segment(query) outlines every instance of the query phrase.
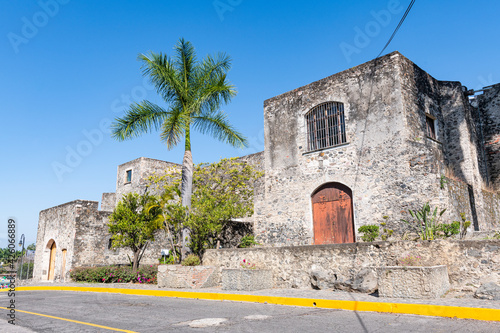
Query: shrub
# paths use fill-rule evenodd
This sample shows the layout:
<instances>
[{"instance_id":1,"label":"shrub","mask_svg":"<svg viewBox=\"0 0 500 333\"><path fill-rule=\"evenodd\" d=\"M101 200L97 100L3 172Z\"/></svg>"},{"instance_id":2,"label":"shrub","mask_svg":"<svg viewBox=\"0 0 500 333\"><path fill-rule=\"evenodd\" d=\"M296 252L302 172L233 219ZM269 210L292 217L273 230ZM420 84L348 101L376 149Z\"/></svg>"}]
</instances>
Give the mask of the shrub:
<instances>
[{"instance_id":1,"label":"shrub","mask_svg":"<svg viewBox=\"0 0 500 333\"><path fill-rule=\"evenodd\" d=\"M379 233L379 226L375 225L364 225L359 228L358 231L364 234L361 237L364 242L372 242L378 237Z\"/></svg>"},{"instance_id":2,"label":"shrub","mask_svg":"<svg viewBox=\"0 0 500 333\"><path fill-rule=\"evenodd\" d=\"M437 230L442 233L445 238L448 238L454 235L456 235L460 233L460 222L456 221L455 221L450 224L444 223L438 225Z\"/></svg>"},{"instance_id":3,"label":"shrub","mask_svg":"<svg viewBox=\"0 0 500 333\"><path fill-rule=\"evenodd\" d=\"M190 254L182 261L181 265L184 266L196 266L201 264L200 259L197 255L194 254Z\"/></svg>"},{"instance_id":4,"label":"shrub","mask_svg":"<svg viewBox=\"0 0 500 333\"><path fill-rule=\"evenodd\" d=\"M178 256L175 256L172 254L169 255L164 257L162 257L158 259L160 264L166 264L171 265L176 263L178 258Z\"/></svg>"},{"instance_id":5,"label":"shrub","mask_svg":"<svg viewBox=\"0 0 500 333\"><path fill-rule=\"evenodd\" d=\"M420 210L409 210L410 215L414 220L413 222L417 225L417 229L420 237L423 240L431 240L435 239L438 228L438 224L439 220L446 210L444 209L438 213L438 208L436 207L433 211L431 208L428 201ZM402 219L402 221L411 225L411 222L406 220Z\"/></svg>"},{"instance_id":6,"label":"shrub","mask_svg":"<svg viewBox=\"0 0 500 333\"><path fill-rule=\"evenodd\" d=\"M74 281L79 282L102 283L126 283L130 282L152 284L157 284L157 265L149 265L147 266L142 266L134 273L131 267L127 266L114 266L92 267L79 267L70 271L70 276Z\"/></svg>"},{"instance_id":7,"label":"shrub","mask_svg":"<svg viewBox=\"0 0 500 333\"><path fill-rule=\"evenodd\" d=\"M254 236L252 235L247 235L243 236L238 247L241 248L248 248L253 246L254 245L260 245L260 244L256 242Z\"/></svg>"},{"instance_id":8,"label":"shrub","mask_svg":"<svg viewBox=\"0 0 500 333\"><path fill-rule=\"evenodd\" d=\"M460 213L461 219L461 221L457 223L461 224L460 225L460 239L464 239L466 235L467 231L467 228L471 225L471 221L466 219L466 217L465 213Z\"/></svg>"}]
</instances>

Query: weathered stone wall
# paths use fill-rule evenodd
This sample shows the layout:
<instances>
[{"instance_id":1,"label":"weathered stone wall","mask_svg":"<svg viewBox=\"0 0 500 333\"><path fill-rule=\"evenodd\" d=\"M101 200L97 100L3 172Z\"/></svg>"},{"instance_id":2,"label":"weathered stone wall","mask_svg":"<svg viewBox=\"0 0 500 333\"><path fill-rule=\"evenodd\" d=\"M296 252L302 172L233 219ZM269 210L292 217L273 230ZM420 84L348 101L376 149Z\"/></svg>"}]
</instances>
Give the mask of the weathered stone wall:
<instances>
[{"instance_id":1,"label":"weathered stone wall","mask_svg":"<svg viewBox=\"0 0 500 333\"><path fill-rule=\"evenodd\" d=\"M265 218L256 222L256 232L261 243L277 245L300 245L313 243L311 195L322 184L330 182L343 183L352 189L356 229L361 225L382 221L382 217L387 215L393 217L392 221L399 221L401 204L413 201L411 197L413 192L408 185L409 170L408 161L401 158L405 153L406 132L402 109L401 86L398 67L400 54L395 53L350 69L265 101L264 107L266 172L265 179ZM304 115L315 106L328 101L343 102L345 113L347 144L315 152L307 152L307 132Z\"/></svg>"},{"instance_id":2,"label":"weathered stone wall","mask_svg":"<svg viewBox=\"0 0 500 333\"><path fill-rule=\"evenodd\" d=\"M135 192L140 194L144 194L146 190L151 194L155 194L157 190L153 187L150 187L149 177L154 174L163 175L165 171L172 172L181 170L181 165L174 163L142 157L120 165L119 164L117 172L116 195L116 201L120 201L124 194ZM126 173L128 170L132 170L132 177L131 182L127 182Z\"/></svg>"},{"instance_id":3,"label":"weathered stone wall","mask_svg":"<svg viewBox=\"0 0 500 333\"><path fill-rule=\"evenodd\" d=\"M483 190L482 194L484 202L484 213L486 217L486 221L490 224L489 230L496 230L500 231L500 193L491 191Z\"/></svg>"},{"instance_id":4,"label":"weathered stone wall","mask_svg":"<svg viewBox=\"0 0 500 333\"><path fill-rule=\"evenodd\" d=\"M461 181L446 178L446 182L445 186L448 199L448 205L439 206L439 209L447 208L447 213L441 222L461 221L460 213L464 213L467 220L472 221L472 213L469 196L469 188L467 184ZM468 231L472 231L474 229L472 223Z\"/></svg>"},{"instance_id":5,"label":"weathered stone wall","mask_svg":"<svg viewBox=\"0 0 500 333\"><path fill-rule=\"evenodd\" d=\"M74 241L76 230L75 224L78 217L81 213L82 209L93 209L97 210L97 202L91 201L76 200L44 210L40 212L39 217L36 246L34 272L33 276L35 280L47 280L48 276L50 253L50 247L54 240L56 245L55 271L54 278L58 280L68 276L69 271L72 266L74 250ZM67 250L66 255L66 265L62 268L62 250Z\"/></svg>"},{"instance_id":6,"label":"weathered stone wall","mask_svg":"<svg viewBox=\"0 0 500 333\"><path fill-rule=\"evenodd\" d=\"M500 84L496 84L491 87L491 89L485 90L482 95L477 96L479 112L480 112L481 116L486 154L488 163L488 171L492 187L493 186L497 191L500 191Z\"/></svg>"},{"instance_id":7,"label":"weathered stone wall","mask_svg":"<svg viewBox=\"0 0 500 333\"><path fill-rule=\"evenodd\" d=\"M110 212L97 210L98 202L92 201L77 200L65 204L50 208L40 212L37 239L37 247L35 255L34 280L48 280L50 249L53 240L56 245L56 252L54 280L68 280L71 268L85 266L101 266L117 264L127 265L130 261L127 257L133 258L132 251L126 248L121 248L114 250L109 248L110 236L107 225ZM162 232L158 232L155 242L149 244L141 260L141 264L156 264L161 256L161 248L167 248L167 243ZM66 250L66 265L62 268L62 250Z\"/></svg>"},{"instance_id":8,"label":"weathered stone wall","mask_svg":"<svg viewBox=\"0 0 500 333\"><path fill-rule=\"evenodd\" d=\"M110 248L110 240L111 236L108 231L108 225L110 212L103 212L89 207L82 210L76 221L76 230L74 240L74 252L73 256L72 267L91 266L99 266L114 265L118 264L125 265L130 263L129 258L133 259L133 251L127 248L119 248L115 250ZM161 256L161 248L168 248L166 238L163 231L158 231L155 237L156 241L149 244L145 251L140 264L156 264Z\"/></svg>"},{"instance_id":9,"label":"weathered stone wall","mask_svg":"<svg viewBox=\"0 0 500 333\"><path fill-rule=\"evenodd\" d=\"M256 220L257 219L261 219L264 213L265 201L265 191L264 184L265 186L264 175L254 181L254 199L253 197L254 205L254 213L252 216L239 219L237 220L244 222L252 223L249 229L251 233L254 233L253 226ZM264 152L261 152L243 156L237 158L237 161L244 162L249 164L254 167L256 171L261 172L265 172L265 167Z\"/></svg>"},{"instance_id":10,"label":"weathered stone wall","mask_svg":"<svg viewBox=\"0 0 500 333\"><path fill-rule=\"evenodd\" d=\"M409 146L408 155L415 185L413 190L421 192L421 198L426 196L433 206L452 208L443 216L445 220L457 219L452 209L462 209L449 204L457 198L446 197L446 191L442 191L439 185L441 176L450 173L456 178L462 180L468 185L465 198L470 202L462 201L463 207L469 207L469 218L473 223L473 229L478 230L488 229L489 225L484 212L484 205L481 188L487 178L486 165L482 151L481 129L475 116L476 112L469 102L464 92L465 88L458 82L438 81L403 56L401 63L402 69L403 93L409 134ZM435 125L437 129L437 141L427 137L425 123L427 114L436 118Z\"/></svg>"},{"instance_id":11,"label":"weathered stone wall","mask_svg":"<svg viewBox=\"0 0 500 333\"><path fill-rule=\"evenodd\" d=\"M481 188L487 177L486 162L482 153L481 129L474 117L474 109L470 105L460 82L438 81L396 51L385 56L267 100L264 105L265 141L265 200L256 212L256 233L261 243L279 246L312 244L313 230L311 195L321 185L330 182L337 182L347 185L353 192L353 202L355 229L362 225L384 223L397 234L402 234L408 227L400 220L409 218L408 209L417 209L429 201L432 207L450 208L442 218L445 222L460 218L457 212L467 210L475 230L483 230L492 227L485 210L491 205L485 203ZM314 152L307 152L307 132L304 115L315 106L328 101L344 103L347 139L346 144ZM450 192L441 188L441 178L447 170L469 185L465 197L460 187L460 202L456 196L449 198ZM436 140L427 136L426 115L434 118L437 131Z\"/></svg>"},{"instance_id":12,"label":"weathered stone wall","mask_svg":"<svg viewBox=\"0 0 500 333\"><path fill-rule=\"evenodd\" d=\"M310 246L207 250L203 258L203 265L216 266L220 269L227 268L238 268L240 262L244 259L260 267L273 269L274 285L279 288L311 288L311 271L323 271L324 275L333 281L342 282L353 278L365 267L392 266L397 265L397 260L407 255L420 256L422 260L422 264L428 266L447 265L452 288L460 290L466 290L479 287L484 281L500 282L500 240L471 241L445 240L437 241L421 241L417 242L409 241L320 245Z\"/></svg>"},{"instance_id":13,"label":"weathered stone wall","mask_svg":"<svg viewBox=\"0 0 500 333\"><path fill-rule=\"evenodd\" d=\"M111 211L111 213L114 209L116 204L116 193L104 193L102 194L101 207L101 211Z\"/></svg>"},{"instance_id":14,"label":"weathered stone wall","mask_svg":"<svg viewBox=\"0 0 500 333\"><path fill-rule=\"evenodd\" d=\"M220 270L214 267L200 266L163 265L159 265L158 268L157 283L159 288L194 288L192 289L215 287L220 285Z\"/></svg>"}]
</instances>

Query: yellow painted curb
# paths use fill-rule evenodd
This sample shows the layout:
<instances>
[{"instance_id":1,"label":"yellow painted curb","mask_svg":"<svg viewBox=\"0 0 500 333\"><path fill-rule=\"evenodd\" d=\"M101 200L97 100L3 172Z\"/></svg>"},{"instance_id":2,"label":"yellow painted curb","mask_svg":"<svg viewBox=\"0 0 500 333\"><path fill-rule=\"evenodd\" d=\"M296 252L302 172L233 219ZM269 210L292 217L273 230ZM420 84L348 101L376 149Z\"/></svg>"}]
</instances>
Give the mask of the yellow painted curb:
<instances>
[{"instance_id":1,"label":"yellow painted curb","mask_svg":"<svg viewBox=\"0 0 500 333\"><path fill-rule=\"evenodd\" d=\"M68 291L91 292L116 293L132 295L138 295L162 297L169 297L210 300L219 300L262 303L291 306L311 307L337 309L356 311L366 311L388 313L408 314L465 319L469 319L489 321L500 321L500 309L478 308L452 306L421 304L390 303L380 302L352 301L302 298L269 296L234 294L202 292L193 292L162 290L150 290L119 288L91 287L38 286L34 287L17 287L16 291L28 290L33 291Z\"/></svg>"}]
</instances>

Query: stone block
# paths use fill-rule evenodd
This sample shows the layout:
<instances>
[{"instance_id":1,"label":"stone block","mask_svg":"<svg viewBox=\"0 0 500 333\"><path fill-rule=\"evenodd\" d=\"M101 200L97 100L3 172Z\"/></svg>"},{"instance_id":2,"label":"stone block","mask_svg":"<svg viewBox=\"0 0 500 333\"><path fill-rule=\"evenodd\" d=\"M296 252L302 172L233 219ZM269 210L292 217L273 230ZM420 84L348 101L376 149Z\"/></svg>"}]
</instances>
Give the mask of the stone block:
<instances>
[{"instance_id":1,"label":"stone block","mask_svg":"<svg viewBox=\"0 0 500 333\"><path fill-rule=\"evenodd\" d=\"M170 265L158 265L158 274L157 279L159 288L184 288L191 289L215 287L220 284L220 275L218 269L212 266L192 266Z\"/></svg>"},{"instance_id":2,"label":"stone block","mask_svg":"<svg viewBox=\"0 0 500 333\"><path fill-rule=\"evenodd\" d=\"M491 282L489 282L480 286L474 295L477 298L481 299L496 300L500 300L500 286L495 283Z\"/></svg>"},{"instance_id":3,"label":"stone block","mask_svg":"<svg viewBox=\"0 0 500 333\"><path fill-rule=\"evenodd\" d=\"M385 297L408 298L438 298L448 291L450 286L447 266L443 265L437 266L416 266L414 267L400 266L377 267L379 297Z\"/></svg>"},{"instance_id":4,"label":"stone block","mask_svg":"<svg viewBox=\"0 0 500 333\"><path fill-rule=\"evenodd\" d=\"M222 269L222 290L244 290L246 291L253 290L269 289L273 288L273 278L271 270L263 269Z\"/></svg>"}]
</instances>

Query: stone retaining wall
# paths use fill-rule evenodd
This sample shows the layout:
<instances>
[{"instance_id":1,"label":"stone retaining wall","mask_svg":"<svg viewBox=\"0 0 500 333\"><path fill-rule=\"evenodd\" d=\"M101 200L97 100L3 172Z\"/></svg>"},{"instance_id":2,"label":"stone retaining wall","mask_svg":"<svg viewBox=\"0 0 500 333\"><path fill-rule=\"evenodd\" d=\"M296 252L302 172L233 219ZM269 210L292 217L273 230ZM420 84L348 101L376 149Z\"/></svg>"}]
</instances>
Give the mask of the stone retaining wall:
<instances>
[{"instance_id":1,"label":"stone retaining wall","mask_svg":"<svg viewBox=\"0 0 500 333\"><path fill-rule=\"evenodd\" d=\"M220 285L220 273L215 267L199 266L164 265L158 265L158 274L157 278L158 282L158 287L163 288L190 288L194 289L214 287Z\"/></svg>"},{"instance_id":2,"label":"stone retaining wall","mask_svg":"<svg viewBox=\"0 0 500 333\"><path fill-rule=\"evenodd\" d=\"M395 266L398 259L406 255L421 256L422 264L427 266L444 265L448 267L451 287L455 289L473 291L483 283L487 281L500 282L500 240L440 240L436 241L405 241L320 245L288 247L207 250L203 258L203 264L222 268L238 268L240 262L244 259L263 268L270 268L273 272L274 285L278 288L311 288L311 271L322 271L322 276L331 282L342 282L355 278L361 269L365 267Z\"/></svg>"}]
</instances>

